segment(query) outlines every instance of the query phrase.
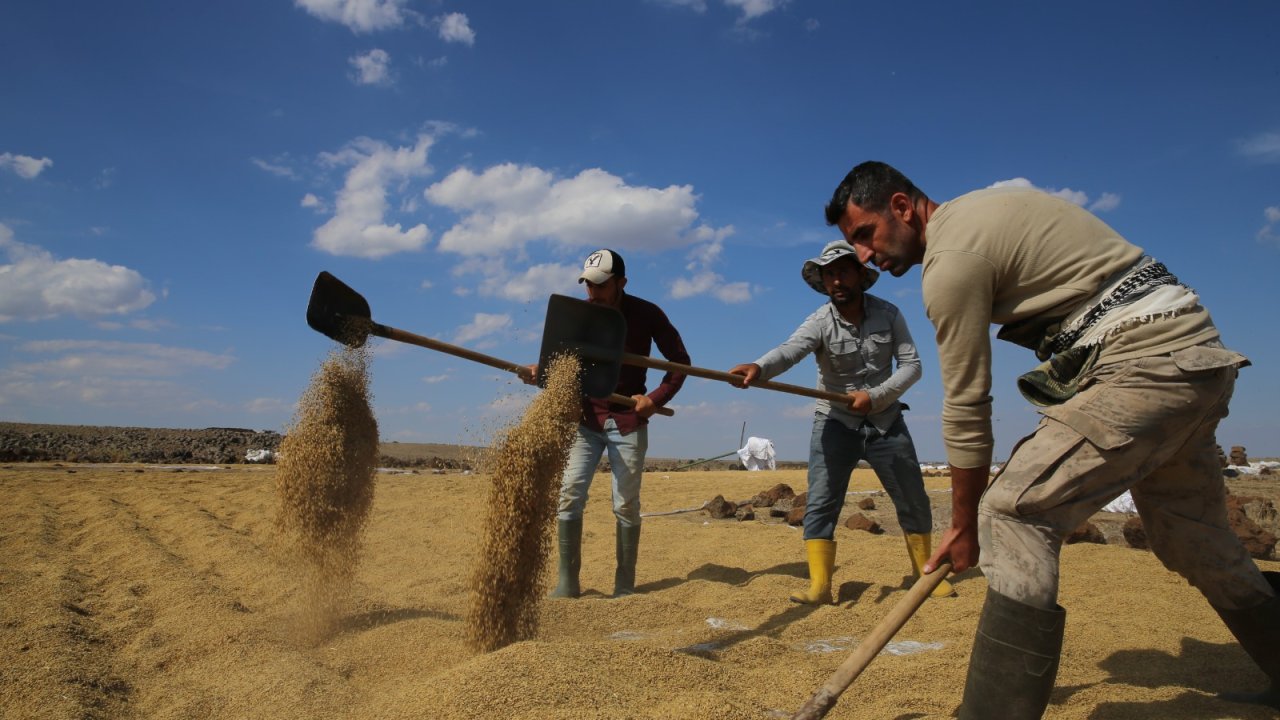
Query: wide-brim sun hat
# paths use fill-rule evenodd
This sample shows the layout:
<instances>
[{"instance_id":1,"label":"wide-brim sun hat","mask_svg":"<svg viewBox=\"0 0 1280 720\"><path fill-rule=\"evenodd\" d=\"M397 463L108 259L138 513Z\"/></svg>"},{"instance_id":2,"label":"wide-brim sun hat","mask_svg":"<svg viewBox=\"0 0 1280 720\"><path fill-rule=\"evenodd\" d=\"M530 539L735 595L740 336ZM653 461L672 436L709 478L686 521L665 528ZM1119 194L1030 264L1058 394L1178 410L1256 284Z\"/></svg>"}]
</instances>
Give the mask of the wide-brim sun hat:
<instances>
[{"instance_id":1,"label":"wide-brim sun hat","mask_svg":"<svg viewBox=\"0 0 1280 720\"><path fill-rule=\"evenodd\" d=\"M805 262L802 269L802 277L808 285L821 294L828 295L821 277L821 268L843 257L852 256L857 262L857 254L855 248L843 240L836 240L828 243L823 249L820 255ZM863 275L862 291L866 291L874 285L880 275L879 271L859 262L862 267Z\"/></svg>"}]
</instances>

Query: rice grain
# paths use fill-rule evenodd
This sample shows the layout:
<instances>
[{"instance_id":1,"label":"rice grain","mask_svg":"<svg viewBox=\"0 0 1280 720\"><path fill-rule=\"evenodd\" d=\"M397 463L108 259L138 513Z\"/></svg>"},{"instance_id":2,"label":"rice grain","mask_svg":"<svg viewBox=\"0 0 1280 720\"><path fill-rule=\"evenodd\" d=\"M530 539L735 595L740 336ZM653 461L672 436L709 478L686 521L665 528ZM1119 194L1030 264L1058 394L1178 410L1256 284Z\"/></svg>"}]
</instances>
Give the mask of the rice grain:
<instances>
[{"instance_id":1,"label":"rice grain","mask_svg":"<svg viewBox=\"0 0 1280 720\"><path fill-rule=\"evenodd\" d=\"M494 446L491 488L488 497L481 548L470 582L472 600L467 617L467 638L474 648L487 652L536 635L546 560L551 546L551 529L557 503L559 482L580 416L580 362L575 355L559 355L549 363L545 389L535 397L520 420L501 434Z\"/></svg>"},{"instance_id":2,"label":"rice grain","mask_svg":"<svg viewBox=\"0 0 1280 720\"><path fill-rule=\"evenodd\" d=\"M313 645L329 635L345 604L358 563L361 538L373 500L378 452L378 426L370 405L367 368L370 354L368 347L346 348L333 352L317 371L300 400L297 414L280 446L276 480L277 511L276 522L277 539L299 584L301 605L297 630L300 640Z\"/></svg>"}]
</instances>

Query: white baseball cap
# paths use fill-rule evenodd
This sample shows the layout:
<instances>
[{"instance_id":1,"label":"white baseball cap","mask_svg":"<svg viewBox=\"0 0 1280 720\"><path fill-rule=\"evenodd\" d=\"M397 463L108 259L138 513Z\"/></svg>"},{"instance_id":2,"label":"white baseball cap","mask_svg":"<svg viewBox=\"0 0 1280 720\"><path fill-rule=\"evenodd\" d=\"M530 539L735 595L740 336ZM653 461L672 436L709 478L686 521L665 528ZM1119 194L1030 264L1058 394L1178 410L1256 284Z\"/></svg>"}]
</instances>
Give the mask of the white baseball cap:
<instances>
[{"instance_id":1,"label":"white baseball cap","mask_svg":"<svg viewBox=\"0 0 1280 720\"><path fill-rule=\"evenodd\" d=\"M585 281L595 284L601 284L613 277L625 277L625 264L622 257L617 253L609 249L600 249L590 254L584 262L582 272L579 278L579 283Z\"/></svg>"}]
</instances>

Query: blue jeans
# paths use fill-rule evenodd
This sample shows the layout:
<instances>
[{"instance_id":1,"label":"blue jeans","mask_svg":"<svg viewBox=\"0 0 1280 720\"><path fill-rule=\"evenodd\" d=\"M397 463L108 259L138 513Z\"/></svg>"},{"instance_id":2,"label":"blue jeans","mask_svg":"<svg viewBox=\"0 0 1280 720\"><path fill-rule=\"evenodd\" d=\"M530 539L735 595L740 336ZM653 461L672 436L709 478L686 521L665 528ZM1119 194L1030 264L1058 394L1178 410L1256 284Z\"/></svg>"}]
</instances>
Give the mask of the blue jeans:
<instances>
[{"instance_id":1,"label":"blue jeans","mask_svg":"<svg viewBox=\"0 0 1280 720\"><path fill-rule=\"evenodd\" d=\"M903 418L899 416L887 433L881 433L872 423L864 422L858 429L851 429L839 421L818 414L814 420L809 457L807 501L804 519L804 539L832 539L845 499L851 474L860 460L866 459L875 471L880 482L894 504L898 520L905 534L924 534L932 532L932 514L915 450Z\"/></svg>"},{"instance_id":2,"label":"blue jeans","mask_svg":"<svg viewBox=\"0 0 1280 720\"><path fill-rule=\"evenodd\" d=\"M613 510L619 524L627 527L640 526L640 490L645 457L647 450L647 426L643 425L625 436L619 432L613 419L608 419L604 426L604 432L595 431L580 424L564 470L560 495L558 520L580 519L583 515L590 486L602 455L607 449L613 478L612 490Z\"/></svg>"}]
</instances>

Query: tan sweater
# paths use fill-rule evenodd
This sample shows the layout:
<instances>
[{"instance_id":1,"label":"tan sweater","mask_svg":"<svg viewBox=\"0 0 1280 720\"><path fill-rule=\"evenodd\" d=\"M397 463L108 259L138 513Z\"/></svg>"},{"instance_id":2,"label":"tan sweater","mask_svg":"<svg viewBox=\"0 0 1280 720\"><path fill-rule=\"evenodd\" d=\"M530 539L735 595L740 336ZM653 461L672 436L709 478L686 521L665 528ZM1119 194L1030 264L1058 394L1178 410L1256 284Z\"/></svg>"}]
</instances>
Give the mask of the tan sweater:
<instances>
[{"instance_id":1,"label":"tan sweater","mask_svg":"<svg viewBox=\"0 0 1280 720\"><path fill-rule=\"evenodd\" d=\"M991 463L993 440L991 425L991 323L1004 324L1035 318L1062 318L1100 290L1109 278L1135 263L1144 253L1092 214L1074 204L1039 191L1020 188L1000 188L974 191L939 206L928 221L921 284L926 311L935 328L944 391L943 432L950 465L964 468L985 467ZM1104 341L1099 364L1166 353L1219 337L1207 312L1197 305L1193 311L1130 328Z\"/></svg>"}]
</instances>

